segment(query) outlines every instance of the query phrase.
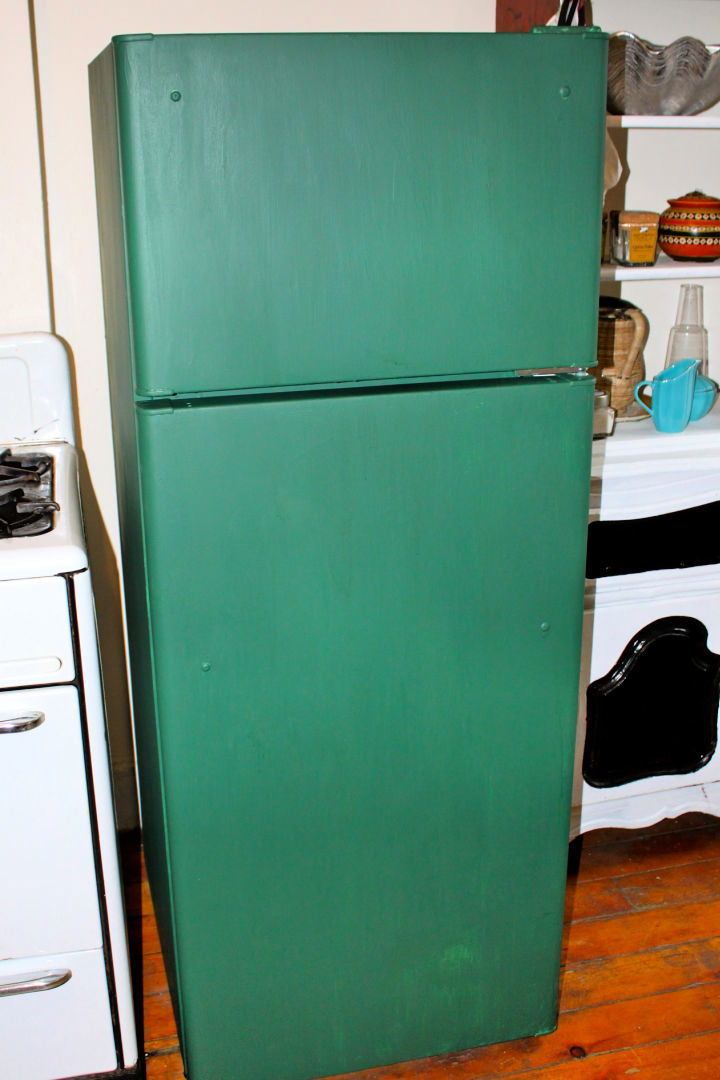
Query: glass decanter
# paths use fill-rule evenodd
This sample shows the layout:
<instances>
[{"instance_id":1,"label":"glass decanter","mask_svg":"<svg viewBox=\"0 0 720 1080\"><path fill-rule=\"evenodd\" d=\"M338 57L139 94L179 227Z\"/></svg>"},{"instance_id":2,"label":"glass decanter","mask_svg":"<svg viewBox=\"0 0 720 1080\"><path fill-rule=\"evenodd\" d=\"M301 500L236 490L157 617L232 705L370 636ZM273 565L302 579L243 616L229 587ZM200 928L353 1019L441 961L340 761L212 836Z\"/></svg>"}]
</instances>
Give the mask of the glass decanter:
<instances>
[{"instance_id":1,"label":"glass decanter","mask_svg":"<svg viewBox=\"0 0 720 1080\"><path fill-rule=\"evenodd\" d=\"M703 324L703 286L695 284L681 284L680 293L675 325L670 330L665 364L666 368L676 361L684 359L696 359L700 361L698 373L706 376L708 372L708 339L707 332Z\"/></svg>"}]
</instances>

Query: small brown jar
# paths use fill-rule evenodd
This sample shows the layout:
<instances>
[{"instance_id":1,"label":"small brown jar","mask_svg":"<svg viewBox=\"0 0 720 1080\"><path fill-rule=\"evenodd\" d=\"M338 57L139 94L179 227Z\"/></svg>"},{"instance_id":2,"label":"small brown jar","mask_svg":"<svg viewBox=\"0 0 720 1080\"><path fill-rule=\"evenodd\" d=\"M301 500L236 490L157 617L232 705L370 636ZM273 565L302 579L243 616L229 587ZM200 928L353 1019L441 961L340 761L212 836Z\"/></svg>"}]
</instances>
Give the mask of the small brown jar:
<instances>
[{"instance_id":1,"label":"small brown jar","mask_svg":"<svg viewBox=\"0 0 720 1080\"><path fill-rule=\"evenodd\" d=\"M659 215L653 212L622 210L624 211L611 211L610 215L612 256L614 261L624 266L653 266L656 260L657 252Z\"/></svg>"}]
</instances>

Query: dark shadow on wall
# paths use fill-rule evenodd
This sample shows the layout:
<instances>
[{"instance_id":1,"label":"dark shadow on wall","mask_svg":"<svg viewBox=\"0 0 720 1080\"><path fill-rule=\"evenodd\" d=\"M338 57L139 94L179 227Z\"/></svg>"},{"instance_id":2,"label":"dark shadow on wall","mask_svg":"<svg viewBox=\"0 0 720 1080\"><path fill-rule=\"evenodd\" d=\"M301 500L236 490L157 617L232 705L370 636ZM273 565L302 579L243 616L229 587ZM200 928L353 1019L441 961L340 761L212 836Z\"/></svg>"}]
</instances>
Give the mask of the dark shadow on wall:
<instances>
[{"instance_id":1,"label":"dark shadow on wall","mask_svg":"<svg viewBox=\"0 0 720 1080\"><path fill-rule=\"evenodd\" d=\"M82 444L77 405L78 400L76 366L71 346L61 338L69 356L73 396L73 405L83 514L92 579L105 698L109 741L116 801L116 813L120 829L135 828L139 822L136 788L130 702L127 671L127 660L123 627L121 578L117 560L98 501Z\"/></svg>"}]
</instances>

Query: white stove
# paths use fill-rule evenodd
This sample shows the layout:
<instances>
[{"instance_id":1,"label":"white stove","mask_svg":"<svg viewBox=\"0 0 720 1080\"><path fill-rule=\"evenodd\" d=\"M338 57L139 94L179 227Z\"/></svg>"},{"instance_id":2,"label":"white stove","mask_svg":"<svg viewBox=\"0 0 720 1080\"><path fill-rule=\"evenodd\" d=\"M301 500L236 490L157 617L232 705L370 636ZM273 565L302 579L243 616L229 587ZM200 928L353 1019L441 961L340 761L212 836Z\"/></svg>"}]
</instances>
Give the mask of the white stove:
<instances>
[{"instance_id":1,"label":"white stove","mask_svg":"<svg viewBox=\"0 0 720 1080\"><path fill-rule=\"evenodd\" d=\"M9 1080L57 1080L70 1077L140 1076L135 1031L93 599L82 523L67 354L58 339L44 333L0 337L0 744L0 809L5 826L0 835L0 861L3 883L3 914L0 925L0 1077Z\"/></svg>"},{"instance_id":2,"label":"white stove","mask_svg":"<svg viewBox=\"0 0 720 1080\"><path fill-rule=\"evenodd\" d=\"M600 827L641 827L694 810L720 816L720 750L717 745L720 668L720 403L713 411L678 435L658 433L650 420L618 425L613 436L595 444L593 454L588 568L585 607L574 821L573 833Z\"/></svg>"}]
</instances>

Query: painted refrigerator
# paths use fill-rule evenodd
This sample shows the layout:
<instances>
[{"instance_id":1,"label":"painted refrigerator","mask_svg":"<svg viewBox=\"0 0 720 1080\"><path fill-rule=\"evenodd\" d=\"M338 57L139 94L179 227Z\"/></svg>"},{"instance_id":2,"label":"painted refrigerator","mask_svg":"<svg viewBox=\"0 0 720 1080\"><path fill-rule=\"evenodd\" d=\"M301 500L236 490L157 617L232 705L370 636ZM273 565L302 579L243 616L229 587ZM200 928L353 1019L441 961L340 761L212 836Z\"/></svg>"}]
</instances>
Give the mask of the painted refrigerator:
<instances>
[{"instance_id":1,"label":"painted refrigerator","mask_svg":"<svg viewBox=\"0 0 720 1080\"><path fill-rule=\"evenodd\" d=\"M599 31L573 29L522 34L266 34L118 37L90 68L100 224L133 691L146 857L190 1080L303 1080L550 1031L555 1023L578 677L593 389L600 221L606 39Z\"/></svg>"}]
</instances>

